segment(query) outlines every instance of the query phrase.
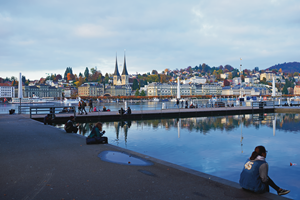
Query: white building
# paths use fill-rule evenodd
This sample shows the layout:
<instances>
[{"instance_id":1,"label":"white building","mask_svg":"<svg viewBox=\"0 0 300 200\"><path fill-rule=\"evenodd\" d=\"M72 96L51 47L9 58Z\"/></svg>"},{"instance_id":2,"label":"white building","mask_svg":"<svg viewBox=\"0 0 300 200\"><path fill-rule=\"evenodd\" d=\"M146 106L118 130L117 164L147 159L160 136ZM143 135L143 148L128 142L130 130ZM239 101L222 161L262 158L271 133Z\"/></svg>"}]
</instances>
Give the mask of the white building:
<instances>
[{"instance_id":1,"label":"white building","mask_svg":"<svg viewBox=\"0 0 300 200\"><path fill-rule=\"evenodd\" d=\"M15 98L15 88L12 86L0 86L0 98Z\"/></svg>"}]
</instances>

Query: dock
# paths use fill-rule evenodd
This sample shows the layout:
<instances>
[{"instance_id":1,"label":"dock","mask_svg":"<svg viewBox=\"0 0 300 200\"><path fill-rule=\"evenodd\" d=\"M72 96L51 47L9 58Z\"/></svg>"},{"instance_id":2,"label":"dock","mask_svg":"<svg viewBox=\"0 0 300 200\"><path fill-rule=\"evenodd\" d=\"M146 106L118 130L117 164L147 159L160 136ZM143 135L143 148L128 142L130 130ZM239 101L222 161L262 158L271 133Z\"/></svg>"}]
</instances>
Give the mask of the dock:
<instances>
[{"instance_id":1,"label":"dock","mask_svg":"<svg viewBox=\"0 0 300 200\"><path fill-rule=\"evenodd\" d=\"M68 133L55 127L46 125L23 114L2 114L0 118L0 152L0 164L1 170L0 177L1 199L66 199L73 199L77 200L84 199L94 200L102 199L113 200L118 199L127 200L156 199L161 200L170 199L174 200L189 199L199 199L230 200L237 199L260 200L279 200L288 198L270 193L256 194L245 191L236 183L173 164L125 149L108 144L94 145L85 145L85 137L77 134ZM145 159L153 163L153 165L147 166L122 165L101 160L98 156L102 151L114 151L121 152ZM102 119L112 114L116 117L116 112L112 113L101 113ZM214 114L223 111L217 109ZM76 116L81 119L87 116ZM156 115L147 111L148 115ZM140 115L144 113L134 113Z\"/></svg>"},{"instance_id":2,"label":"dock","mask_svg":"<svg viewBox=\"0 0 300 200\"><path fill-rule=\"evenodd\" d=\"M235 115L246 114L269 113L273 113L275 109L274 105L261 108L257 107L247 106L240 106L238 107L230 107L208 108L190 108L186 109L184 108L172 109L150 110L138 110L132 111L132 115L120 115L118 111L102 112L90 112L86 115L87 114L80 115L72 113L61 113L55 115L55 122L60 123L65 123L69 118L71 114L76 117L76 121L80 122L97 121L109 121L132 120L160 119L167 118L174 118L197 117L214 116ZM39 121L43 121L45 114L38 114L34 115L31 115L31 118Z\"/></svg>"}]
</instances>

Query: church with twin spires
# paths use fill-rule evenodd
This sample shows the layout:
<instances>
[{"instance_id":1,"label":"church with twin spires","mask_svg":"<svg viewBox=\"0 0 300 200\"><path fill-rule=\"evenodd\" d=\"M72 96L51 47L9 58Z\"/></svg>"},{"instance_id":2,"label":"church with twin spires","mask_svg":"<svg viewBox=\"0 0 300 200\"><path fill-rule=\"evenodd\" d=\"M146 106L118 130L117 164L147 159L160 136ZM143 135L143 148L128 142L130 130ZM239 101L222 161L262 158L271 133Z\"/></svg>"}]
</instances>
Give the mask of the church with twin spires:
<instances>
[{"instance_id":1,"label":"church with twin spires","mask_svg":"<svg viewBox=\"0 0 300 200\"><path fill-rule=\"evenodd\" d=\"M117 58L116 56L115 70L113 76L113 85L107 85L105 88L105 95L108 96L130 96L132 91L132 89L129 83L129 75L127 69L126 61L126 57L124 54L124 62L122 74L120 75L118 68L118 65Z\"/></svg>"},{"instance_id":2,"label":"church with twin spires","mask_svg":"<svg viewBox=\"0 0 300 200\"><path fill-rule=\"evenodd\" d=\"M124 61L123 70L121 76L119 73L117 60L117 56L116 59L115 70L113 76L113 85L128 85L129 83L129 76L127 71L126 62L126 58L124 54Z\"/></svg>"}]
</instances>

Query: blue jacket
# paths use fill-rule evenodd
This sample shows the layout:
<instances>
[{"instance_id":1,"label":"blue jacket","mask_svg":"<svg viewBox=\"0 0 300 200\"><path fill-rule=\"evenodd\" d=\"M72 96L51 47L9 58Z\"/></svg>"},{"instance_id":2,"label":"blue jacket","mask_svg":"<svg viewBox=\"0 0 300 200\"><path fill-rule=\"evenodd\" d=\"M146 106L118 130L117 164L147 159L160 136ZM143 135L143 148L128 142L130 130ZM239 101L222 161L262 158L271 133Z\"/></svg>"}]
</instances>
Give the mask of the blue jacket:
<instances>
[{"instance_id":1,"label":"blue jacket","mask_svg":"<svg viewBox=\"0 0 300 200\"><path fill-rule=\"evenodd\" d=\"M96 137L103 137L101 136L105 133L101 132L100 131L98 128L99 127L94 126L89 136L87 136L91 138Z\"/></svg>"},{"instance_id":2,"label":"blue jacket","mask_svg":"<svg viewBox=\"0 0 300 200\"><path fill-rule=\"evenodd\" d=\"M262 164L266 163L266 161L256 160L252 160L248 159L245 164L242 173L240 174L240 178L239 182L241 187L248 190L258 193L263 193L267 191L267 186L266 184L262 182L259 172L259 169Z\"/></svg>"}]
</instances>

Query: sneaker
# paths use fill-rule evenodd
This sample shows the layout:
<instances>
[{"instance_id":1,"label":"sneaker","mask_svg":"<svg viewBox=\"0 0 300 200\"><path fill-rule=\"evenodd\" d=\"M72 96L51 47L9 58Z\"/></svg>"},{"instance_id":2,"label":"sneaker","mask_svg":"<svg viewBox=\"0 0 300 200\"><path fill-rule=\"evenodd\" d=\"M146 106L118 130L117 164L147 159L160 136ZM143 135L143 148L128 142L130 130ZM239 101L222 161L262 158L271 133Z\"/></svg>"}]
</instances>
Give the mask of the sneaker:
<instances>
[{"instance_id":1,"label":"sneaker","mask_svg":"<svg viewBox=\"0 0 300 200\"><path fill-rule=\"evenodd\" d=\"M289 193L291 191L289 190L282 189L276 193L278 193L278 195L284 195Z\"/></svg>"}]
</instances>

